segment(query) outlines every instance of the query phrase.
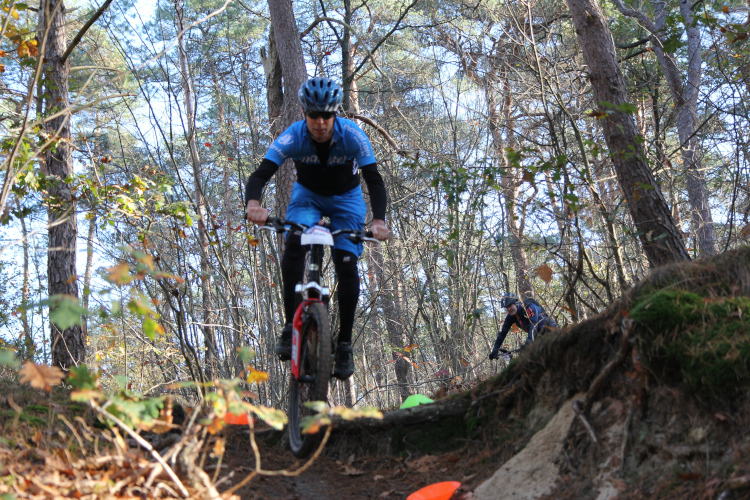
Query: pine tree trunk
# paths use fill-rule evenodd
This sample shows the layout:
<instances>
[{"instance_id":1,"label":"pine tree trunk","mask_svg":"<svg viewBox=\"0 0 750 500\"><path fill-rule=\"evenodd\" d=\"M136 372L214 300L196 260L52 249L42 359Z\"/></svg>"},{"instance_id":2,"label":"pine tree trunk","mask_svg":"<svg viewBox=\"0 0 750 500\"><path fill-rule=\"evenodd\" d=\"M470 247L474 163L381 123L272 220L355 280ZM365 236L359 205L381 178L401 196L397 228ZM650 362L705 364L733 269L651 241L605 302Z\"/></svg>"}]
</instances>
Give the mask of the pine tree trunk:
<instances>
[{"instance_id":1,"label":"pine tree trunk","mask_svg":"<svg viewBox=\"0 0 750 500\"><path fill-rule=\"evenodd\" d=\"M76 204L70 185L64 181L73 174L69 114L62 114L46 123L46 130L56 141L55 146L46 150L45 159L47 172L54 180L49 189L48 198L49 236L48 271L48 291L50 297L64 295L79 300L76 263L77 220L76 215ZM48 33L43 51L44 57L43 76L45 83L44 115L50 115L69 108L69 63L61 59L67 47L66 27L66 9L63 1L45 0L40 2L39 33ZM50 321L52 348L52 363L66 370L85 361L85 337L80 323L62 331ZM53 304L50 309L58 307Z\"/></svg>"},{"instance_id":2,"label":"pine tree trunk","mask_svg":"<svg viewBox=\"0 0 750 500\"><path fill-rule=\"evenodd\" d=\"M678 229L675 224L663 195L646 161L643 149L637 138L635 125L632 117L621 109L607 109L607 114L601 121L604 134L620 185L623 191L641 243L652 267L690 259ZM567 0L578 37L587 66L597 102L608 103L617 107L627 103L627 87L617 60L613 40L601 8L596 0Z\"/></svg>"}]
</instances>

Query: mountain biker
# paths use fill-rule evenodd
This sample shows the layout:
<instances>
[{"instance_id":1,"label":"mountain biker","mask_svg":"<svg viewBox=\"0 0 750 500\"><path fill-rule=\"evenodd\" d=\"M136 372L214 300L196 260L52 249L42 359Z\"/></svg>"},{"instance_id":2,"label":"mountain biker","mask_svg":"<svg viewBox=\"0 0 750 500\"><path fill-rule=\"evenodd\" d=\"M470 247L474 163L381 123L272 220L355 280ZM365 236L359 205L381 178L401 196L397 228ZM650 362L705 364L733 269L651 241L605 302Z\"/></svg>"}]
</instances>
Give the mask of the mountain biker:
<instances>
[{"instance_id":1,"label":"mountain biker","mask_svg":"<svg viewBox=\"0 0 750 500\"><path fill-rule=\"evenodd\" d=\"M558 328L554 319L547 315L543 308L534 299L527 299L523 304L513 293L509 293L501 298L501 306L506 309L507 314L500 332L499 332L492 351L489 356L490 360L498 359L500 349L512 325L517 324L528 333L524 346L528 345L539 336L554 328Z\"/></svg>"},{"instance_id":2,"label":"mountain biker","mask_svg":"<svg viewBox=\"0 0 750 500\"><path fill-rule=\"evenodd\" d=\"M376 239L383 241L388 238L389 231L385 223L386 193L384 182L378 170L371 143L366 135L355 122L335 116L344 95L341 87L330 78L314 77L303 83L298 92L304 119L294 123L276 138L258 167L247 180L245 195L247 220L256 224L264 224L270 212L259 203L263 187L288 158L294 161L297 175L285 219L310 227L325 217L330 217L331 229L360 229L364 227L366 208L360 184L360 170L368 188L373 215L370 229ZM340 318L340 328L335 354L333 375L342 380L348 379L354 372L353 352L351 343L352 331L360 288L357 260L363 251L363 244L353 242L343 235L335 238L333 260L338 282L338 298ZM282 361L291 359L292 323L296 307L295 285L303 279L306 248L301 247L299 231L288 231L281 263L284 303L285 323L274 350Z\"/></svg>"}]
</instances>

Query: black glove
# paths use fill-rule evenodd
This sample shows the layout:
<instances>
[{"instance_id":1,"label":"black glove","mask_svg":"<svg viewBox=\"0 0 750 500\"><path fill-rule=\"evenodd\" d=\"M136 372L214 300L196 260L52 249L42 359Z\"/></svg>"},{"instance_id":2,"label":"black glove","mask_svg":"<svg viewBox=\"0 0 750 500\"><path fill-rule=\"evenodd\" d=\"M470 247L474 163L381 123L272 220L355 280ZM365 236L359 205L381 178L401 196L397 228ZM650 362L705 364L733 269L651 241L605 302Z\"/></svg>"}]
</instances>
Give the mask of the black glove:
<instances>
[{"instance_id":1,"label":"black glove","mask_svg":"<svg viewBox=\"0 0 750 500\"><path fill-rule=\"evenodd\" d=\"M493 350L489 355L489 359L491 360L495 360L499 358L499 355L498 350L493 349Z\"/></svg>"}]
</instances>

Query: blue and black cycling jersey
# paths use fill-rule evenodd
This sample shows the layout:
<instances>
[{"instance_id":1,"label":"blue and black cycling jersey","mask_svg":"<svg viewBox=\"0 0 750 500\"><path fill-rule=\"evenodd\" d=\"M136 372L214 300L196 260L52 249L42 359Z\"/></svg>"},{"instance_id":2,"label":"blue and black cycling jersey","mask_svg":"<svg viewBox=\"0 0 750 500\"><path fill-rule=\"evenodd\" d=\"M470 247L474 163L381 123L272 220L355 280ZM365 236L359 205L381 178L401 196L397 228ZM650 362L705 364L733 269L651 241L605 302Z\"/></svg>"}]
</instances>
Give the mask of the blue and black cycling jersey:
<instances>
[{"instance_id":1,"label":"blue and black cycling jersey","mask_svg":"<svg viewBox=\"0 0 750 500\"><path fill-rule=\"evenodd\" d=\"M293 159L297 174L297 182L311 191L322 196L331 196L345 194L360 185L359 170L367 184L374 218L385 220L386 194L383 180L378 170L372 147L368 137L355 122L336 116L332 139L327 143L318 143L312 140L307 129L305 119L294 123L273 142L260 165L248 179L245 194L245 205L249 199L260 199L263 187L287 159Z\"/></svg>"},{"instance_id":2,"label":"blue and black cycling jersey","mask_svg":"<svg viewBox=\"0 0 750 500\"><path fill-rule=\"evenodd\" d=\"M557 328L556 322L544 312L543 308L529 301L528 303L518 304L517 312L513 315L508 314L505 319L502 327L496 339L493 351L497 351L502 345L513 324L517 324L522 329L527 332L527 339L525 343L529 344L539 336L547 332L547 330Z\"/></svg>"}]
</instances>

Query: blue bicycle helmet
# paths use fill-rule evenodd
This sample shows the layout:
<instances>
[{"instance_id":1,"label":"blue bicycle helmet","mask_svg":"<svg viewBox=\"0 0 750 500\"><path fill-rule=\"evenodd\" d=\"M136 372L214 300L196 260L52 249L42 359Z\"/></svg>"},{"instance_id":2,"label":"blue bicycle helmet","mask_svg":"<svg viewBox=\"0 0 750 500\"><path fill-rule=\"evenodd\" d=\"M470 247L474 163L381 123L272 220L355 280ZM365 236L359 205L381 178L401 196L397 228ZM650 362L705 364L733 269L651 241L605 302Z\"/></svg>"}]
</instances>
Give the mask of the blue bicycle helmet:
<instances>
[{"instance_id":1,"label":"blue bicycle helmet","mask_svg":"<svg viewBox=\"0 0 750 500\"><path fill-rule=\"evenodd\" d=\"M504 296L503 296L500 303L502 308L507 308L511 305L516 303L520 303L520 301L515 295L511 293L508 293Z\"/></svg>"},{"instance_id":2,"label":"blue bicycle helmet","mask_svg":"<svg viewBox=\"0 0 750 500\"><path fill-rule=\"evenodd\" d=\"M321 77L315 77L309 79L303 83L298 92L298 98L305 112L311 111L324 112L336 112L343 98L343 92L339 84L329 78Z\"/></svg>"}]
</instances>

